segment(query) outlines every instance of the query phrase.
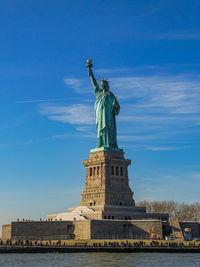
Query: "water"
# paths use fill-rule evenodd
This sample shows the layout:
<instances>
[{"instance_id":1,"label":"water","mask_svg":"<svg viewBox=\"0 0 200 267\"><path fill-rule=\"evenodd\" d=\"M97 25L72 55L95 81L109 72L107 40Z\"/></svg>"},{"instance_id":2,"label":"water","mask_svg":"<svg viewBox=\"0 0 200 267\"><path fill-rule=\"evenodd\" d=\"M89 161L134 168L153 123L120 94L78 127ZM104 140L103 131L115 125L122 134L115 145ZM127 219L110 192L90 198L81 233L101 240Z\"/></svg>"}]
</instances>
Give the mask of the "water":
<instances>
[{"instance_id":1,"label":"water","mask_svg":"<svg viewBox=\"0 0 200 267\"><path fill-rule=\"evenodd\" d=\"M167 253L63 253L65 254L51 253L53 254L47 253L41 254L0 254L0 266L7 267L19 266L28 267L69 267L73 266L80 267L78 266L97 267L107 266L116 267L121 267L130 266L132 267L143 266L147 267L152 266L156 266L163 267L161 266L184 267L200 267L200 254L188 253L173 254Z\"/></svg>"}]
</instances>

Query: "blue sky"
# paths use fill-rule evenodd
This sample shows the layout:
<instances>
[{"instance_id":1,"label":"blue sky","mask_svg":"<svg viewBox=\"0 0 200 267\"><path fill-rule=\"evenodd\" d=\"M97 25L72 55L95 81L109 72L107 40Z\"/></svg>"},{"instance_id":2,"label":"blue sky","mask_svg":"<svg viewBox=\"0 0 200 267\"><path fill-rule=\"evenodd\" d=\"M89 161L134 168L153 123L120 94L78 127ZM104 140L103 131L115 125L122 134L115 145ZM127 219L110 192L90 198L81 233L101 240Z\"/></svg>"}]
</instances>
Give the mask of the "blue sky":
<instances>
[{"instance_id":1,"label":"blue sky","mask_svg":"<svg viewBox=\"0 0 200 267\"><path fill-rule=\"evenodd\" d=\"M1 31L0 54L0 95L1 118L0 123L0 163L1 175L0 198L0 224L19 218L45 218L46 214L66 211L69 207L79 205L80 195L84 185L85 173L81 160L88 158L90 149L96 146L96 132L93 111L93 106L95 99L86 68L86 59L94 58L94 72L97 78L104 77L110 81L110 89L117 96L121 106L121 112L117 119L118 137L119 146L124 149L126 157L133 160L129 172L130 184L135 193L135 200L172 200L191 203L199 200L200 176L200 76L199 72L200 66L200 2L195 0L151 1L106 0L46 1L9 0L11 1L1 1L0 20Z\"/></svg>"}]
</instances>

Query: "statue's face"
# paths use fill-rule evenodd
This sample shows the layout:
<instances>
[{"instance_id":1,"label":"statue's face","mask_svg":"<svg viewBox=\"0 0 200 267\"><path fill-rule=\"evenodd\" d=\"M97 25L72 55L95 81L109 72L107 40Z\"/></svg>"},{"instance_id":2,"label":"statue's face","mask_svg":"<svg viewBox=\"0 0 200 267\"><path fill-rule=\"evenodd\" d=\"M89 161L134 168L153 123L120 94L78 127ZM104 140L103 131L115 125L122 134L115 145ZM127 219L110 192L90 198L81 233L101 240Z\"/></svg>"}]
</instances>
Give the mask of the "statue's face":
<instances>
[{"instance_id":1,"label":"statue's face","mask_svg":"<svg viewBox=\"0 0 200 267\"><path fill-rule=\"evenodd\" d=\"M101 80L100 83L100 85L104 91L108 91L109 89L109 85L107 81L103 80Z\"/></svg>"}]
</instances>

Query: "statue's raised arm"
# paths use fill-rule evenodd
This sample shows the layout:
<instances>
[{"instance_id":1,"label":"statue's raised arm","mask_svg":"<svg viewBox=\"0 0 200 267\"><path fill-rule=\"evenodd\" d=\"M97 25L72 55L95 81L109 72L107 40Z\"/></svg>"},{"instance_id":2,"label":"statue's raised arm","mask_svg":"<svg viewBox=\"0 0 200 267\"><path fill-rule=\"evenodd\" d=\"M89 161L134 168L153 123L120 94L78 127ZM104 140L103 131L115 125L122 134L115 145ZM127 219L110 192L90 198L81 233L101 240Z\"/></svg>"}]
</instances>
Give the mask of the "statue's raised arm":
<instances>
[{"instance_id":1,"label":"statue's raised arm","mask_svg":"<svg viewBox=\"0 0 200 267\"><path fill-rule=\"evenodd\" d=\"M95 78L92 70L92 65L93 67L92 62L93 60L92 59L88 59L87 61L87 65L86 65L88 69L88 74L91 79L94 89L96 90L98 86L97 82Z\"/></svg>"}]
</instances>

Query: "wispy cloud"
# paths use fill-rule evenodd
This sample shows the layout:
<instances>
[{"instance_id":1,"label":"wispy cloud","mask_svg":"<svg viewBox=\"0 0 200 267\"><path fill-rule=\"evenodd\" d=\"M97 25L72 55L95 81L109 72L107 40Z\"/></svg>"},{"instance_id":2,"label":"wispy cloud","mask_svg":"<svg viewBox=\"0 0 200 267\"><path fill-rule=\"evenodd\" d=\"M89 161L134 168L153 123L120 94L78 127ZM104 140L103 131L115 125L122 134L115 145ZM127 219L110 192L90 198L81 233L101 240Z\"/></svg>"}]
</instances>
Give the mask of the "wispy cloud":
<instances>
[{"instance_id":1,"label":"wispy cloud","mask_svg":"<svg viewBox=\"0 0 200 267\"><path fill-rule=\"evenodd\" d=\"M189 176L193 179L197 179L200 183L200 172L194 172Z\"/></svg>"},{"instance_id":2,"label":"wispy cloud","mask_svg":"<svg viewBox=\"0 0 200 267\"><path fill-rule=\"evenodd\" d=\"M160 39L177 40L200 40L200 31L196 31L190 30L192 31L185 30L181 30L183 31L173 31L161 33L160 35L156 35L155 37L156 39Z\"/></svg>"},{"instance_id":3,"label":"wispy cloud","mask_svg":"<svg viewBox=\"0 0 200 267\"><path fill-rule=\"evenodd\" d=\"M141 134L143 135L123 135L125 136L119 135L118 138L119 140L124 141L141 141L150 140L154 140L158 138L156 135L147 135Z\"/></svg>"},{"instance_id":4,"label":"wispy cloud","mask_svg":"<svg viewBox=\"0 0 200 267\"><path fill-rule=\"evenodd\" d=\"M130 71L132 71L135 69L133 68L115 68L113 69L97 69L96 68L95 73L99 74L103 74L102 73L104 74L119 73Z\"/></svg>"},{"instance_id":5,"label":"wispy cloud","mask_svg":"<svg viewBox=\"0 0 200 267\"><path fill-rule=\"evenodd\" d=\"M40 109L40 114L45 115L51 120L55 120L72 124L94 124L93 108L92 106L81 104L73 104L75 105L67 106L41 106Z\"/></svg>"},{"instance_id":6,"label":"wispy cloud","mask_svg":"<svg viewBox=\"0 0 200 267\"><path fill-rule=\"evenodd\" d=\"M89 132L92 130L90 129L94 127L92 127L87 125L85 126L80 126L76 127L77 131L82 132Z\"/></svg>"},{"instance_id":7,"label":"wispy cloud","mask_svg":"<svg viewBox=\"0 0 200 267\"><path fill-rule=\"evenodd\" d=\"M148 150L155 151L172 151L181 149L181 147L173 146L146 146L147 151Z\"/></svg>"},{"instance_id":8,"label":"wispy cloud","mask_svg":"<svg viewBox=\"0 0 200 267\"><path fill-rule=\"evenodd\" d=\"M91 85L89 83L89 79L84 78L80 79L76 78L72 78L66 77L65 79L64 77L64 82L68 87L72 88L75 92L80 93L86 93L90 92L91 89L92 91Z\"/></svg>"},{"instance_id":9,"label":"wispy cloud","mask_svg":"<svg viewBox=\"0 0 200 267\"><path fill-rule=\"evenodd\" d=\"M56 140L57 139L64 139L73 137L74 139L75 135L74 134L64 133L63 134L59 134L45 137L41 138L38 138L21 141L12 142L4 143L0 143L0 148L11 146L19 146L34 145L45 142L47 142L54 139Z\"/></svg>"},{"instance_id":10,"label":"wispy cloud","mask_svg":"<svg viewBox=\"0 0 200 267\"><path fill-rule=\"evenodd\" d=\"M143 124L145 127L149 125L156 126L162 125L186 127L191 126L196 126L200 124L200 107L199 103L200 95L200 81L197 76L195 81L194 77L174 76L167 77L157 76L152 76L150 77L123 77L110 79L112 82L112 86L113 90L123 102L122 110L123 112L118 119L123 122L131 122L141 126ZM131 102L135 102L132 105Z\"/></svg>"},{"instance_id":11,"label":"wispy cloud","mask_svg":"<svg viewBox=\"0 0 200 267\"><path fill-rule=\"evenodd\" d=\"M67 85L73 88L74 89L80 88L82 85L82 81L81 83L80 79L74 78L65 78L64 81L66 84Z\"/></svg>"},{"instance_id":12,"label":"wispy cloud","mask_svg":"<svg viewBox=\"0 0 200 267\"><path fill-rule=\"evenodd\" d=\"M183 167L188 168L194 168L192 169L196 168L199 168L200 170L200 165L195 165L191 164L193 165L186 165Z\"/></svg>"},{"instance_id":13,"label":"wispy cloud","mask_svg":"<svg viewBox=\"0 0 200 267\"><path fill-rule=\"evenodd\" d=\"M164 76L136 77L126 77L110 78L111 82L111 86L120 99L127 99L134 98L138 103L144 107L160 107L172 109L177 113L189 113L200 112L200 106L199 108L197 97L200 98L200 79L193 77L185 77L186 76L182 75L177 76L170 76L162 77ZM191 102L193 103L192 108L191 107Z\"/></svg>"},{"instance_id":14,"label":"wispy cloud","mask_svg":"<svg viewBox=\"0 0 200 267\"><path fill-rule=\"evenodd\" d=\"M20 122L11 123L6 125L0 125L0 132L2 130L6 130L7 129L16 127L20 126L24 124L24 121L20 121Z\"/></svg>"},{"instance_id":15,"label":"wispy cloud","mask_svg":"<svg viewBox=\"0 0 200 267\"><path fill-rule=\"evenodd\" d=\"M123 73L124 74L136 72L141 71L143 72L148 70L148 71L160 69L159 70L162 68L160 66L150 65L141 65L143 66L139 66L130 68L119 68L107 69L109 68L101 69L95 69L97 70L93 71L99 75L102 75L107 74L105 75L113 74L111 75L115 74L118 75Z\"/></svg>"}]
</instances>

